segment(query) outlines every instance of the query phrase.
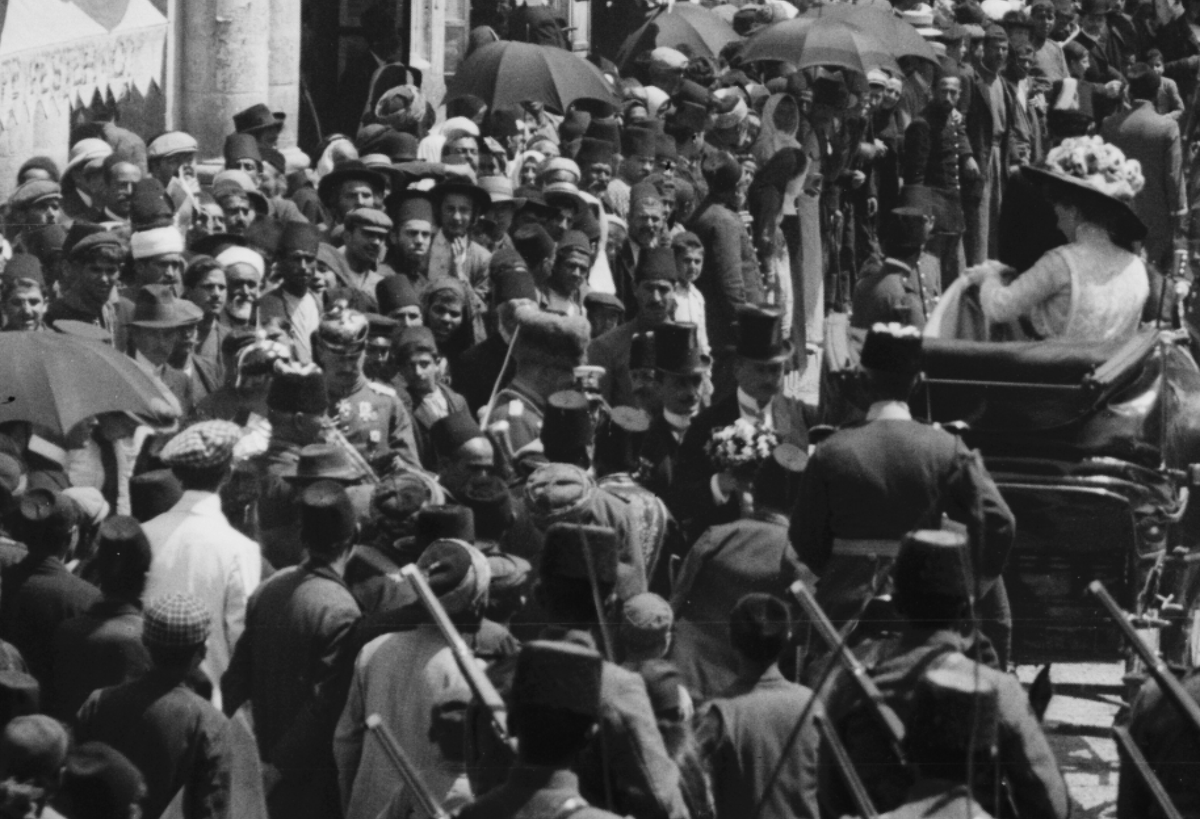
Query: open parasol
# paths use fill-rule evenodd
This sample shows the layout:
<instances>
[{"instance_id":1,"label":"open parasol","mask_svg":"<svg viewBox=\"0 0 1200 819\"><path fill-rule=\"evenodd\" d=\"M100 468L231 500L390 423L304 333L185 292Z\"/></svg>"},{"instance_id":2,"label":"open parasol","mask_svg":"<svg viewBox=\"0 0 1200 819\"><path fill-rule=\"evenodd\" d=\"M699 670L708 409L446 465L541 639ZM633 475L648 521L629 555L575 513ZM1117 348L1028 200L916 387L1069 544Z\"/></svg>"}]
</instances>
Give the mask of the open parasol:
<instances>
[{"instance_id":1,"label":"open parasol","mask_svg":"<svg viewBox=\"0 0 1200 819\"><path fill-rule=\"evenodd\" d=\"M661 6L659 12L627 38L618 53L616 63L624 71L627 64L635 57L656 47L672 47L686 46L693 56L704 57L715 57L726 44L741 39L730 23L718 14L707 8L691 2L677 2L670 6Z\"/></svg>"},{"instance_id":2,"label":"open parasol","mask_svg":"<svg viewBox=\"0 0 1200 819\"><path fill-rule=\"evenodd\" d=\"M558 48L511 41L501 41L486 45L473 52L462 64L448 83L447 99L468 95L477 96L492 109L517 107L528 101L541 102L547 109L562 114L572 102L581 98L597 99L612 103L616 102L608 83L598 68L570 51Z\"/></svg>"},{"instance_id":3,"label":"open parasol","mask_svg":"<svg viewBox=\"0 0 1200 819\"><path fill-rule=\"evenodd\" d=\"M853 3L836 3L812 8L803 17L807 19L818 19L827 18L845 20L874 35L895 58L910 56L937 63L937 55L933 48L917 31L914 27L891 11L891 7Z\"/></svg>"},{"instance_id":4,"label":"open parasol","mask_svg":"<svg viewBox=\"0 0 1200 819\"><path fill-rule=\"evenodd\" d=\"M26 420L64 435L80 422L99 413L122 411L159 417L179 417L179 402L164 385L132 360L109 345L52 332L25 331L0 333L0 423Z\"/></svg>"},{"instance_id":5,"label":"open parasol","mask_svg":"<svg viewBox=\"0 0 1200 819\"><path fill-rule=\"evenodd\" d=\"M766 60L789 62L801 69L820 66L844 68L864 75L871 69L880 68L899 73L900 69L890 49L873 33L855 23L829 16L819 18L801 17L776 23L760 31L749 39L742 55L743 60L747 62Z\"/></svg>"}]
</instances>

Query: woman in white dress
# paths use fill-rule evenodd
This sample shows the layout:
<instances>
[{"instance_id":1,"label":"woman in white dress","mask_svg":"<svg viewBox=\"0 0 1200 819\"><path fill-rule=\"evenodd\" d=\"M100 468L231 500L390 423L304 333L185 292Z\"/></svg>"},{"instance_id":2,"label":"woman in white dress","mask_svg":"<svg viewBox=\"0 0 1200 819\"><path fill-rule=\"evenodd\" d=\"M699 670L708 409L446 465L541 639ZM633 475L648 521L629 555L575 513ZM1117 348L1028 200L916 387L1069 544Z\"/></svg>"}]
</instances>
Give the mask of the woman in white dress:
<instances>
[{"instance_id":1,"label":"woman in white dress","mask_svg":"<svg viewBox=\"0 0 1200 819\"><path fill-rule=\"evenodd\" d=\"M1125 158L1120 150L1097 137L1080 137L1066 140L1047 155L1047 169L1023 168L1023 172L1038 184L1053 204L1059 227L1069 243L1045 253L1034 266L1006 284L1006 280L1015 270L993 260L966 270L965 276L980 287L980 304L988 321L1006 324L1026 317L1035 334L1043 339L1099 343L1129 338L1137 329L1150 288L1145 265L1134 249L1147 230L1127 204L1144 186L1139 162Z\"/></svg>"}]
</instances>

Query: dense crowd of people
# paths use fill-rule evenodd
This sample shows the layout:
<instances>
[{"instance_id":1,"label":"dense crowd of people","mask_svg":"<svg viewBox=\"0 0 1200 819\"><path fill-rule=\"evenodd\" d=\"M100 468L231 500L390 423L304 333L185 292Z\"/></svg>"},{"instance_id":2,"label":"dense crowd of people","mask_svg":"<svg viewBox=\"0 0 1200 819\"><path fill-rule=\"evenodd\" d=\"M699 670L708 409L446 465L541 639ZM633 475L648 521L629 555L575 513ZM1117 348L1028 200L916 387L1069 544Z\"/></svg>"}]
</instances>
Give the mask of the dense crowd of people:
<instances>
[{"instance_id":1,"label":"dense crowd of people","mask_svg":"<svg viewBox=\"0 0 1200 819\"><path fill-rule=\"evenodd\" d=\"M420 73L396 61L397 24L373 2L363 17L370 53L346 68L337 123L312 156L278 145L284 119L261 103L236 114L220 160L206 163L189 133L134 134L108 118L76 127L66 165L31 156L8 191L0 240L0 355L16 333L52 333L132 359L163 394L156 412L99 412L65 431L32 414L0 421L0 817L404 819L415 816L680 819L870 815L1067 818L1068 790L1026 694L1010 671L1011 617L1003 576L1018 524L978 454L948 430L914 420L907 402L921 375L922 331L953 300L958 334L1102 344L1128 339L1166 294L1182 295L1191 225L1187 175L1200 54L1195 1L898 2L890 12L923 39L932 58L903 53L868 72L743 59L749 37L804 10L776 0L763 5L717 7L741 37L711 56L651 42L616 68L616 35L601 31L591 58L611 85L611 98L493 109L479 97L427 98ZM479 10L469 49L505 38L565 48L564 28L545 5ZM827 325L854 328L857 401L829 401L820 377ZM1195 757L1152 688L1137 703L1139 739L1165 763ZM1119 817L1158 816L1141 780L1122 775ZM815 606L867 667L857 674L813 629ZM1177 800L1196 790L1184 765L1166 781ZM412 566L437 601L421 597Z\"/></svg>"}]
</instances>

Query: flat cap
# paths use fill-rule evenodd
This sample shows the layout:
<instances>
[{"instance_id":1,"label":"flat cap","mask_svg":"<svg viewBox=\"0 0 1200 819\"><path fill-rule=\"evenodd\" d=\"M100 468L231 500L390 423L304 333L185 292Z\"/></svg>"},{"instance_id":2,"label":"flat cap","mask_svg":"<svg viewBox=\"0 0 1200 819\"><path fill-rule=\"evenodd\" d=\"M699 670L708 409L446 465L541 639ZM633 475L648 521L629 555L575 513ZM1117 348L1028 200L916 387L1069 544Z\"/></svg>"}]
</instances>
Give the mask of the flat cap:
<instances>
[{"instance_id":1,"label":"flat cap","mask_svg":"<svg viewBox=\"0 0 1200 819\"><path fill-rule=\"evenodd\" d=\"M344 221L346 231L361 227L385 231L393 230L394 225L392 220L387 214L380 210L372 208L359 208L348 213Z\"/></svg>"},{"instance_id":2,"label":"flat cap","mask_svg":"<svg viewBox=\"0 0 1200 819\"><path fill-rule=\"evenodd\" d=\"M15 210L29 207L44 200L62 198L60 184L52 180L40 179L30 179L19 186L9 199L9 207Z\"/></svg>"},{"instance_id":3,"label":"flat cap","mask_svg":"<svg viewBox=\"0 0 1200 819\"><path fill-rule=\"evenodd\" d=\"M176 593L159 597L150 601L144 612L143 642L149 646L168 648L182 648L198 646L208 639L210 628L210 615L199 600L191 594Z\"/></svg>"},{"instance_id":4,"label":"flat cap","mask_svg":"<svg viewBox=\"0 0 1200 819\"><path fill-rule=\"evenodd\" d=\"M160 458L167 466L193 469L215 467L232 462L234 447L241 436L241 427L231 422L220 420L210 420L195 424L175 436L162 450Z\"/></svg>"},{"instance_id":5,"label":"flat cap","mask_svg":"<svg viewBox=\"0 0 1200 819\"><path fill-rule=\"evenodd\" d=\"M198 143L194 137L184 131L169 131L155 138L147 147L147 159L155 159L185 153L196 153L198 149Z\"/></svg>"}]
</instances>

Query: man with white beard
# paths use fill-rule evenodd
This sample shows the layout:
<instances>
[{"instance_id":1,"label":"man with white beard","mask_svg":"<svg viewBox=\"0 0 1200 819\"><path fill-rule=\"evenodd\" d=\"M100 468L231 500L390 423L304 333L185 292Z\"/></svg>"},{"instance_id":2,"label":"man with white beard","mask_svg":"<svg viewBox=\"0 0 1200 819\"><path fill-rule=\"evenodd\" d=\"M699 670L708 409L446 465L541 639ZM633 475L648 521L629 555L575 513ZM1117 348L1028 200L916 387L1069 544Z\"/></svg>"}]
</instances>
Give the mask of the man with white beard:
<instances>
[{"instance_id":1,"label":"man with white beard","mask_svg":"<svg viewBox=\"0 0 1200 819\"><path fill-rule=\"evenodd\" d=\"M219 318L221 323L231 328L255 328L257 307L265 272L265 264L261 255L252 249L238 245L231 245L217 254L216 261L225 269L227 285L227 296L225 306Z\"/></svg>"}]
</instances>

